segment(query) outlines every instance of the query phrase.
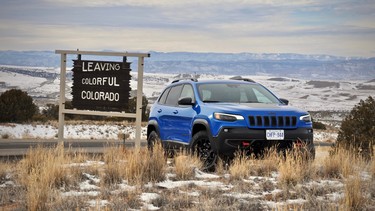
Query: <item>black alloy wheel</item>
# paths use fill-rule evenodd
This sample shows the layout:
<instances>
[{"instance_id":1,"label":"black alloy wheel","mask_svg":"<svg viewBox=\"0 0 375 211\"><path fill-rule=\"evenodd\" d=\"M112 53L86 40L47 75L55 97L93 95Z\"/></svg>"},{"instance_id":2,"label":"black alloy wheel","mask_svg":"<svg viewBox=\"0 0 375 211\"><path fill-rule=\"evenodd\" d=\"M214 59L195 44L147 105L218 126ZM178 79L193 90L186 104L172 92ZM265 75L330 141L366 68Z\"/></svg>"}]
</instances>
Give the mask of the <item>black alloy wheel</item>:
<instances>
[{"instance_id":1,"label":"black alloy wheel","mask_svg":"<svg viewBox=\"0 0 375 211\"><path fill-rule=\"evenodd\" d=\"M206 131L201 131L197 133L193 136L192 144L193 143L192 148L193 152L196 152L197 154L200 158L203 163L204 167L204 169L203 170L211 172L215 170L216 162L217 164L218 157L217 153L212 149L210 141Z\"/></svg>"}]
</instances>

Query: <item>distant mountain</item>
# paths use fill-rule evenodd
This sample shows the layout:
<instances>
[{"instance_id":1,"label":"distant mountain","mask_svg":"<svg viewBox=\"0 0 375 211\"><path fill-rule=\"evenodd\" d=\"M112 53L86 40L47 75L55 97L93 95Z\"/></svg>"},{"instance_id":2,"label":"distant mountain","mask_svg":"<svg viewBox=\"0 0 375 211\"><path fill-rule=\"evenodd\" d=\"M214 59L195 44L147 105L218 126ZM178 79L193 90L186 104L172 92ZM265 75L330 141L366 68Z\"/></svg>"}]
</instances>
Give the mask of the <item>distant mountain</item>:
<instances>
[{"instance_id":1,"label":"distant mountain","mask_svg":"<svg viewBox=\"0 0 375 211\"><path fill-rule=\"evenodd\" d=\"M346 79L350 80L361 79L371 79L375 78L375 58L344 57L340 57L328 55L309 55L285 53L281 54L230 53L204 53L182 52L172 52L166 53L151 51L151 57L145 59L145 71L152 73L188 73L234 75L256 75L283 76L308 79ZM52 51L0 51L0 64L5 65L10 65L38 67L58 67L60 64L60 55L56 54ZM122 61L118 58L114 58L91 56L83 59L96 59ZM68 60L68 67L72 67L72 59L75 59L76 55L69 55ZM135 58L128 58L136 66Z\"/></svg>"}]
</instances>

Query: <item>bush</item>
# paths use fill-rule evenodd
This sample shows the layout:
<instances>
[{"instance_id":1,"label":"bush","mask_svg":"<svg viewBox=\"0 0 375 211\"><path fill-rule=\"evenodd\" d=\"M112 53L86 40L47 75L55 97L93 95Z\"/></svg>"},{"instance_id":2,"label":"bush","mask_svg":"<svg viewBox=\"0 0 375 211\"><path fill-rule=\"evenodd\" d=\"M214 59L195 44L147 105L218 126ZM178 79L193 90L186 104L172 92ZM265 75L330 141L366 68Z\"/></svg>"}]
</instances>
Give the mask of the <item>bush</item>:
<instances>
[{"instance_id":1,"label":"bush","mask_svg":"<svg viewBox=\"0 0 375 211\"><path fill-rule=\"evenodd\" d=\"M326 130L326 125L324 123L320 122L313 121L313 128L316 129Z\"/></svg>"},{"instance_id":2,"label":"bush","mask_svg":"<svg viewBox=\"0 0 375 211\"><path fill-rule=\"evenodd\" d=\"M32 118L38 111L37 106L33 103L33 99L25 92L21 90L16 89L12 89L7 91L0 95L0 122L24 122L32 119Z\"/></svg>"},{"instance_id":3,"label":"bush","mask_svg":"<svg viewBox=\"0 0 375 211\"><path fill-rule=\"evenodd\" d=\"M361 100L351 111L349 115L344 119L342 123L338 134L336 147L342 147L348 150L354 150L355 154L360 154L368 159L373 155L373 148L375 141L375 101L370 95L365 101Z\"/></svg>"},{"instance_id":4,"label":"bush","mask_svg":"<svg viewBox=\"0 0 375 211\"><path fill-rule=\"evenodd\" d=\"M148 104L148 100L144 95L142 98L142 121L147 121L149 116L149 110L147 108ZM125 111L131 113L136 113L136 105L137 97L136 97L129 99L129 102L128 109ZM135 119L134 120L135 122Z\"/></svg>"},{"instance_id":5,"label":"bush","mask_svg":"<svg viewBox=\"0 0 375 211\"><path fill-rule=\"evenodd\" d=\"M47 104L45 109L42 110L42 113L47 119L52 120L56 120L58 119L59 111L59 105L51 104Z\"/></svg>"}]
</instances>

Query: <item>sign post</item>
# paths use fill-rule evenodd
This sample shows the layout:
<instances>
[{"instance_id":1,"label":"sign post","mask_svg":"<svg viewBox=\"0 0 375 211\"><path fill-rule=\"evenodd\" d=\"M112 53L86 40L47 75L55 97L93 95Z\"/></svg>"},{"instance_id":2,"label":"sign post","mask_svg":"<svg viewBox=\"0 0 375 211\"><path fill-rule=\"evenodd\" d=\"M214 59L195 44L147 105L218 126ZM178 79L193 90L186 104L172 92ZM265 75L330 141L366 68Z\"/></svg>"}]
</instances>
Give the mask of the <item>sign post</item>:
<instances>
[{"instance_id":1,"label":"sign post","mask_svg":"<svg viewBox=\"0 0 375 211\"><path fill-rule=\"evenodd\" d=\"M60 87L59 110L59 120L58 137L59 141L64 141L64 127L65 123L64 118L65 114L72 114L91 115L121 117L136 118L136 126L135 143L136 147L140 147L141 135L143 84L144 58L151 54L137 53L106 52L63 50L56 50L55 53L61 55ZM126 57L138 57L138 63L137 97L136 106L136 113L126 113L123 111L127 108L130 88L130 63L126 62ZM74 60L73 75L73 99L72 104L75 109L65 109L65 102L66 66L67 54L78 55L78 59ZM116 56L122 57L124 61L120 62L81 60L81 55Z\"/></svg>"}]
</instances>

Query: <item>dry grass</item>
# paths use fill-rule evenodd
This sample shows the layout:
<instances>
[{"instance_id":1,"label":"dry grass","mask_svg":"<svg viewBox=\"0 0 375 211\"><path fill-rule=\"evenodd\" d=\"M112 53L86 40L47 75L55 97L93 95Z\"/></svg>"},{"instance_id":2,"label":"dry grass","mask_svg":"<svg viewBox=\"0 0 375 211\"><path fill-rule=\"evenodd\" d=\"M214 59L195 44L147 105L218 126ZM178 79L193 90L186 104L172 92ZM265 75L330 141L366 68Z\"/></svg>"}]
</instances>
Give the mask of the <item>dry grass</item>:
<instances>
[{"instance_id":1,"label":"dry grass","mask_svg":"<svg viewBox=\"0 0 375 211\"><path fill-rule=\"evenodd\" d=\"M0 184L3 180L4 182L9 172L10 166L10 164L6 162L0 162Z\"/></svg>"},{"instance_id":2,"label":"dry grass","mask_svg":"<svg viewBox=\"0 0 375 211\"><path fill-rule=\"evenodd\" d=\"M360 177L361 176L357 175L347 179L345 183L344 196L344 197L341 202L342 211L343 210L362 210L365 208L366 204L366 199L363 192L363 182Z\"/></svg>"},{"instance_id":3,"label":"dry grass","mask_svg":"<svg viewBox=\"0 0 375 211\"><path fill-rule=\"evenodd\" d=\"M375 155L371 160L370 171L371 175L373 180L375 180Z\"/></svg>"},{"instance_id":4,"label":"dry grass","mask_svg":"<svg viewBox=\"0 0 375 211\"><path fill-rule=\"evenodd\" d=\"M316 172L314 166L311 161L305 159L304 155L298 151L291 150L293 151L287 151L285 157L279 164L279 178L278 178L280 186L287 185L285 186L292 185L296 185L297 183L301 183L315 177Z\"/></svg>"},{"instance_id":5,"label":"dry grass","mask_svg":"<svg viewBox=\"0 0 375 211\"><path fill-rule=\"evenodd\" d=\"M347 178L352 175L356 174L356 172L360 169L364 169L366 165L366 163L362 158L361 156L357 155L354 154L347 150L343 149L337 149L336 151L332 152L331 152L330 156L326 157L323 161L322 166L322 172L321 170L322 177L329 178Z\"/></svg>"},{"instance_id":6,"label":"dry grass","mask_svg":"<svg viewBox=\"0 0 375 211\"><path fill-rule=\"evenodd\" d=\"M126 156L126 152L124 152L121 148L117 147L109 147L104 150L104 154L103 156L105 164L101 182L102 181L105 185L113 185L122 182L122 180L125 175L125 170L126 162L125 164Z\"/></svg>"},{"instance_id":7,"label":"dry grass","mask_svg":"<svg viewBox=\"0 0 375 211\"><path fill-rule=\"evenodd\" d=\"M250 176L250 170L253 163L253 159L251 159L244 153L239 151L239 152L236 153L235 157L229 167L229 172L231 176L231 179L236 180L238 180L246 178Z\"/></svg>"},{"instance_id":8,"label":"dry grass","mask_svg":"<svg viewBox=\"0 0 375 211\"><path fill-rule=\"evenodd\" d=\"M200 169L204 166L202 162L198 156L193 154L189 154L185 152L183 152L174 157L176 179L180 180L184 180L191 179L196 176L195 175L195 171L196 169Z\"/></svg>"},{"instance_id":9,"label":"dry grass","mask_svg":"<svg viewBox=\"0 0 375 211\"><path fill-rule=\"evenodd\" d=\"M253 164L251 167L251 173L252 175L261 176L270 176L272 172L276 172L279 168L280 156L277 152L276 148L271 148L267 150L266 149L263 156L261 159L257 159L253 158Z\"/></svg>"},{"instance_id":10,"label":"dry grass","mask_svg":"<svg viewBox=\"0 0 375 211\"><path fill-rule=\"evenodd\" d=\"M128 152L126 158L126 164L124 167L125 174L125 178L127 179L130 184L136 184L140 185L149 182L156 182L161 181L165 179L166 165L166 159L164 151L161 144L156 144L151 151L146 148L137 148L134 150Z\"/></svg>"},{"instance_id":11,"label":"dry grass","mask_svg":"<svg viewBox=\"0 0 375 211\"><path fill-rule=\"evenodd\" d=\"M104 169L102 176L103 181L104 185L114 185L119 183L123 180L127 180L131 184L141 185L150 182L156 182L161 181L165 179L166 165L166 159L164 155L164 151L161 145L155 145L152 151L151 151L146 148L137 148L133 150L125 150L120 147L110 147L106 149L103 156L105 164Z\"/></svg>"},{"instance_id":12,"label":"dry grass","mask_svg":"<svg viewBox=\"0 0 375 211\"><path fill-rule=\"evenodd\" d=\"M170 162L168 167L162 146L155 146L152 152L143 147L124 151L121 147L108 147L102 156L90 157L83 152L72 152L59 146L51 149L39 148L31 149L23 159L17 163L0 163L0 210L106 210L148 210L141 198L142 193L156 193L159 197L148 202L164 210L262 210L266 209L293 210L372 210L375 205L374 159L367 163L344 151L313 162L308 162L289 151L284 158L275 151L268 152L260 159L250 158L239 152L227 170L223 165L215 174L224 174L220 177L195 178L194 169L199 168L201 164L197 157L182 153L174 158L174 162ZM188 181L185 186L169 189L154 183L165 180L167 167L176 173L175 179ZM82 182L98 187L91 190L81 189ZM224 186L201 186L202 182L208 182L220 183ZM71 191L85 193L81 196L70 195L62 196ZM84 165L88 159L96 159L97 164ZM5 186L5 181L15 181L15 186ZM327 173L329 169L336 169L336 176ZM87 193L94 190L99 194L92 196ZM133 186L131 189L123 189L123 185ZM101 200L107 200L108 204L100 205ZM98 202L90 207L89 201ZM306 200L302 202L292 202L299 199ZM100 179L100 183L91 178ZM334 177L327 183L327 179ZM267 203L274 203L271 207ZM254 174L258 177L249 177ZM199 186L196 180L200 180Z\"/></svg>"},{"instance_id":13,"label":"dry grass","mask_svg":"<svg viewBox=\"0 0 375 211\"><path fill-rule=\"evenodd\" d=\"M20 183L26 187L26 199L27 209L32 210L41 210L46 209L47 203L53 199L55 189L63 186L69 184L68 171L63 165L66 161L64 157L64 149L63 145L59 145L58 147L50 149L44 149L41 147L29 150L26 156L21 162L19 168L20 178Z\"/></svg>"}]
</instances>

